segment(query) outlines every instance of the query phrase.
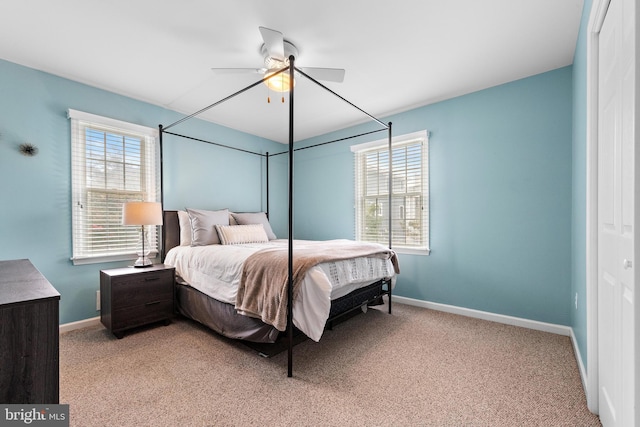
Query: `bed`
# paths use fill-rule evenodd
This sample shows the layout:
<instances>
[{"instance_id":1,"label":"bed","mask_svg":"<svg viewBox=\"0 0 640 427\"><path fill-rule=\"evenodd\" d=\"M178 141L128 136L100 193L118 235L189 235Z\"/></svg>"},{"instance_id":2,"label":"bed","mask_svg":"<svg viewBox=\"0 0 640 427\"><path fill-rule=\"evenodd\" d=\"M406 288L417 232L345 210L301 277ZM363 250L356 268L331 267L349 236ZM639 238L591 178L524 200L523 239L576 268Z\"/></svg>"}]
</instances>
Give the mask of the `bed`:
<instances>
[{"instance_id":1,"label":"bed","mask_svg":"<svg viewBox=\"0 0 640 427\"><path fill-rule=\"evenodd\" d=\"M289 240L275 238L264 213L234 214L225 210L213 211L196 210L229 220L221 224L228 231L244 231L246 235L239 237L249 241L215 243L205 239L195 244L188 236L191 222L186 211L164 211L164 224L165 264L176 267L177 280L176 289L177 312L200 323L229 338L258 343L275 343L286 330L287 303L286 292L287 276L285 256ZM391 296L398 267L395 253L382 245L362 244L346 240L335 240L326 242L294 241L294 254L300 273L299 285L295 287L292 311L294 327L316 342L320 339L325 328L341 317L353 311L363 309L370 305L381 303L383 295ZM258 240L245 232L254 223L258 231L267 229ZM308 253L313 255L305 268L303 255ZM271 295L264 295L268 288L273 290ZM263 271L259 270L265 265L271 266ZM273 266L279 266L280 271L274 271ZM242 224L237 224L235 218L241 219ZM269 285L278 282L279 288ZM316 253L326 253L321 258Z\"/></svg>"},{"instance_id":2,"label":"bed","mask_svg":"<svg viewBox=\"0 0 640 427\"><path fill-rule=\"evenodd\" d=\"M380 303L385 294L390 314L392 301L391 297L397 266L397 259L392 249L392 212L388 216L387 231L389 240L385 250L396 264L389 268L395 272L363 281L344 295L332 294L318 323L311 328L307 327L299 315L294 323L294 306L303 306L302 312L315 309L315 304L304 304L304 298L297 298L294 281L294 253L298 255L300 242L295 240L293 225L293 205L294 155L296 151L310 149L318 146L360 137L383 131L388 132L389 164L386 172L389 187L387 205L391 207L393 182L392 123L384 123L331 90L295 66L295 57L289 56L287 66L240 90L198 111L166 126L159 124L160 162L160 197L165 210L163 168L163 141L165 137L184 138L259 156L265 160L266 182L266 203L265 216L269 218L269 157L288 155L288 222L287 239L279 244L287 249L279 249L281 263L287 266L278 270L280 277L284 277L285 283L281 290L278 307L285 306L285 312L279 310L276 316L277 327L266 321L249 307L239 306L232 299L222 301L208 294L201 283L191 283L183 277L192 274L181 270L177 259L187 255L176 255L177 251L186 252L180 243L180 224L178 211L165 211L165 221L163 227L162 260L175 263L179 277L176 288L179 312L227 336L257 343L272 342L282 335L282 321L284 317L288 355L288 377L292 377L294 335L295 329L300 329L315 339L320 337L326 325L331 325L334 320L374 303ZM270 78L282 73L288 73L290 81L304 78L363 114L364 118L380 128L372 129L363 128L361 133L343 138L302 147L294 148L294 91L294 84L289 88L288 123L288 150L274 154L253 151L170 131L168 130L230 100L263 83ZM241 286L237 294L246 292Z\"/></svg>"}]
</instances>

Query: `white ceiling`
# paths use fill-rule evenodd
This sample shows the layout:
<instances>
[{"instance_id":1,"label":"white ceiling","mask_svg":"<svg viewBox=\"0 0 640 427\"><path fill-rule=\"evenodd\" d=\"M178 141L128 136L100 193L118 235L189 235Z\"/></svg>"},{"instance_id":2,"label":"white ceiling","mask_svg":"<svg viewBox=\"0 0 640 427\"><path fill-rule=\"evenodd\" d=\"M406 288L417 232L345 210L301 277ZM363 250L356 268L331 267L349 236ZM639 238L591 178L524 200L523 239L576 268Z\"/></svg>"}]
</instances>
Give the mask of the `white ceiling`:
<instances>
[{"instance_id":1,"label":"white ceiling","mask_svg":"<svg viewBox=\"0 0 640 427\"><path fill-rule=\"evenodd\" d=\"M192 113L223 98L262 78L259 74L215 75L211 67L262 67L260 26L278 30L299 49L296 66L342 68L346 70L344 83L323 83L329 88L377 118L572 64L584 0L326 0L313 2L300 0L252 0L230 1L200 0L1 0L0 5L0 58L188 114ZM277 95L261 84L199 117L236 129L281 142L287 142L288 95L284 106ZM295 89L296 141L364 121L361 112L299 77Z\"/></svg>"}]
</instances>

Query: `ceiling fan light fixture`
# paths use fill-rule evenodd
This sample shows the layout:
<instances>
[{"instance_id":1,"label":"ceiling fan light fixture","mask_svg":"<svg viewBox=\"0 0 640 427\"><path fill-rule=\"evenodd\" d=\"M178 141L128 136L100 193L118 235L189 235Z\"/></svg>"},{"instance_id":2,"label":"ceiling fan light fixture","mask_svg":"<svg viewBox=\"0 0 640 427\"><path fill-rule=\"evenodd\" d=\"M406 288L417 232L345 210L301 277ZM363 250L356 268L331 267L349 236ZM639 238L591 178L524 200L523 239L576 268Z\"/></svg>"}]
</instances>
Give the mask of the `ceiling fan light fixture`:
<instances>
[{"instance_id":1,"label":"ceiling fan light fixture","mask_svg":"<svg viewBox=\"0 0 640 427\"><path fill-rule=\"evenodd\" d=\"M263 82L271 90L277 92L287 92L291 90L296 83L297 76L290 78L290 74L285 70L278 75L274 75L277 71L290 67L290 57L298 58L298 49L290 42L284 39L281 32L264 27L259 27L262 38L264 42L261 47L260 51L264 59L264 67L259 69L253 68L212 68L213 71L220 74L243 73L255 73L264 74ZM344 80L345 69L330 68L306 67L301 69L309 78L340 83ZM297 71L293 74L298 74Z\"/></svg>"},{"instance_id":2,"label":"ceiling fan light fixture","mask_svg":"<svg viewBox=\"0 0 640 427\"><path fill-rule=\"evenodd\" d=\"M288 58L285 58L284 61L275 58L270 56L266 56L264 62L266 68L270 70L273 69L282 69L280 68L288 67L290 62Z\"/></svg>"},{"instance_id":3,"label":"ceiling fan light fixture","mask_svg":"<svg viewBox=\"0 0 640 427\"><path fill-rule=\"evenodd\" d=\"M274 72L267 71L266 76L264 82L267 87L272 90L278 92L288 92L291 87L290 75L286 72L282 72L279 74L273 76ZM295 78L293 81L293 86L295 86Z\"/></svg>"}]
</instances>

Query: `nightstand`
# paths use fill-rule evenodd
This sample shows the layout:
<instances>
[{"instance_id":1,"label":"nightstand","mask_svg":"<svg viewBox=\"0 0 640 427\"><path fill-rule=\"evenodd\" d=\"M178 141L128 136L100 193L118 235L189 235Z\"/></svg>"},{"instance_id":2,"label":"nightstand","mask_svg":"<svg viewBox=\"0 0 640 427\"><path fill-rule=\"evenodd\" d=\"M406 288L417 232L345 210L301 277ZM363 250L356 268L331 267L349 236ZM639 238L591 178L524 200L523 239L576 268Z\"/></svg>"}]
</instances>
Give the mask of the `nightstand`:
<instances>
[{"instance_id":1,"label":"nightstand","mask_svg":"<svg viewBox=\"0 0 640 427\"><path fill-rule=\"evenodd\" d=\"M174 307L174 290L175 268L160 264L144 268L136 268L130 267L104 270L100 270L100 288L101 322L106 328L118 338L123 338L125 330L157 322L164 321L166 326L170 323Z\"/></svg>"}]
</instances>

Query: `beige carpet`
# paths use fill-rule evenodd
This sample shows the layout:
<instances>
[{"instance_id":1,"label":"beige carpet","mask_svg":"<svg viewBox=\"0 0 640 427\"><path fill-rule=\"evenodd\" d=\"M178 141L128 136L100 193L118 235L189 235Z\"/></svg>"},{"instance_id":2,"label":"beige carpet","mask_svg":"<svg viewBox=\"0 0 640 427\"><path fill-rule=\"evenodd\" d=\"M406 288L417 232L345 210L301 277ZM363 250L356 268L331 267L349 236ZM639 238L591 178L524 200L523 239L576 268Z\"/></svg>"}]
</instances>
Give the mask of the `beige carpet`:
<instances>
[{"instance_id":1,"label":"beige carpet","mask_svg":"<svg viewBox=\"0 0 640 427\"><path fill-rule=\"evenodd\" d=\"M294 348L294 378L286 378L286 352L269 359L262 358L241 344L223 338L187 320L178 319L170 325L139 329L118 341L99 326L62 334L60 344L61 392L59 402L70 404L71 426L492 426L598 426L599 418L588 411L575 359L569 338L395 303L392 316L385 313L386 306L357 316L326 332L319 343L308 340Z\"/></svg>"}]
</instances>

